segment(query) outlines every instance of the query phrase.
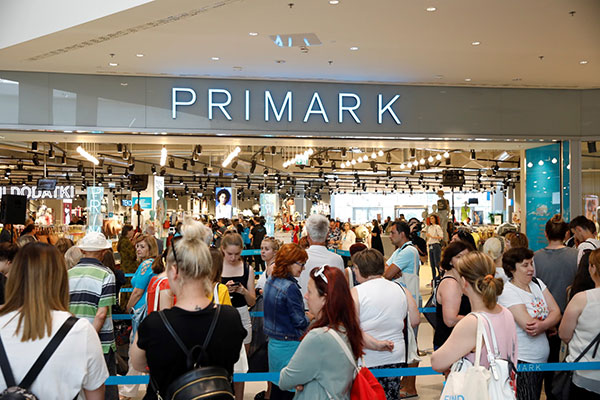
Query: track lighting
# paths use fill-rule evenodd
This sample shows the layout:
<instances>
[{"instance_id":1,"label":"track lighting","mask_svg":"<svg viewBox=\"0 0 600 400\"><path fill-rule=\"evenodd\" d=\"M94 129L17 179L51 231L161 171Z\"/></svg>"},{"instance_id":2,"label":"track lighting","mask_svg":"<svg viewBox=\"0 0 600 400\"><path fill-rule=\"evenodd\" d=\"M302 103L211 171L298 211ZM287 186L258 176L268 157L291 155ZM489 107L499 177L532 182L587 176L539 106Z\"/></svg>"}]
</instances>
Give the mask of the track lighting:
<instances>
[{"instance_id":1,"label":"track lighting","mask_svg":"<svg viewBox=\"0 0 600 400\"><path fill-rule=\"evenodd\" d=\"M33 151L37 151L38 149L38 142L34 141L35 142L32 142L31 146L31 150Z\"/></svg>"},{"instance_id":2,"label":"track lighting","mask_svg":"<svg viewBox=\"0 0 600 400\"><path fill-rule=\"evenodd\" d=\"M331 167L332 171L336 171L336 165L335 161L332 161L331 163Z\"/></svg>"},{"instance_id":3,"label":"track lighting","mask_svg":"<svg viewBox=\"0 0 600 400\"><path fill-rule=\"evenodd\" d=\"M435 156L435 158L437 161L441 161L442 157L439 153Z\"/></svg>"},{"instance_id":4,"label":"track lighting","mask_svg":"<svg viewBox=\"0 0 600 400\"><path fill-rule=\"evenodd\" d=\"M50 148L48 152L48 158L50 159L54 159L55 157L55 152L52 145L50 145Z\"/></svg>"},{"instance_id":5,"label":"track lighting","mask_svg":"<svg viewBox=\"0 0 600 400\"><path fill-rule=\"evenodd\" d=\"M175 159L172 157L170 157L169 160L169 167L171 168L175 168Z\"/></svg>"},{"instance_id":6,"label":"track lighting","mask_svg":"<svg viewBox=\"0 0 600 400\"><path fill-rule=\"evenodd\" d=\"M23 163L20 159L17 163L17 169L19 170L23 170L24 168L23 169L24 165Z\"/></svg>"},{"instance_id":7,"label":"track lighting","mask_svg":"<svg viewBox=\"0 0 600 400\"><path fill-rule=\"evenodd\" d=\"M95 165L99 165L99 163L98 159L89 153L80 146L77 147L77 152L83 157L87 160Z\"/></svg>"},{"instance_id":8,"label":"track lighting","mask_svg":"<svg viewBox=\"0 0 600 400\"><path fill-rule=\"evenodd\" d=\"M450 156L449 152L445 151L447 152L444 152L443 157L446 159L448 159Z\"/></svg>"},{"instance_id":9,"label":"track lighting","mask_svg":"<svg viewBox=\"0 0 600 400\"><path fill-rule=\"evenodd\" d=\"M473 148L470 152L470 159L472 160L476 160L476 153L474 149Z\"/></svg>"},{"instance_id":10,"label":"track lighting","mask_svg":"<svg viewBox=\"0 0 600 400\"><path fill-rule=\"evenodd\" d=\"M391 160L391 153L388 152L386 156L386 163L389 164L390 164Z\"/></svg>"},{"instance_id":11,"label":"track lighting","mask_svg":"<svg viewBox=\"0 0 600 400\"><path fill-rule=\"evenodd\" d=\"M117 150L119 153L123 152L123 144L119 143L118 145L117 143Z\"/></svg>"},{"instance_id":12,"label":"track lighting","mask_svg":"<svg viewBox=\"0 0 600 400\"><path fill-rule=\"evenodd\" d=\"M389 178L391 178L391 167L387 167L386 172L386 176Z\"/></svg>"},{"instance_id":13,"label":"track lighting","mask_svg":"<svg viewBox=\"0 0 600 400\"><path fill-rule=\"evenodd\" d=\"M187 161L184 161L182 165L182 169L185 171L187 171L188 167L188 165Z\"/></svg>"},{"instance_id":14,"label":"track lighting","mask_svg":"<svg viewBox=\"0 0 600 400\"><path fill-rule=\"evenodd\" d=\"M32 174L28 174L27 176L27 180L28 182L32 182L33 180L33 176ZM68 182L68 179L67 180Z\"/></svg>"},{"instance_id":15,"label":"track lighting","mask_svg":"<svg viewBox=\"0 0 600 400\"><path fill-rule=\"evenodd\" d=\"M266 167L263 173L263 176L266 177L268 176L268 170Z\"/></svg>"},{"instance_id":16,"label":"track lighting","mask_svg":"<svg viewBox=\"0 0 600 400\"><path fill-rule=\"evenodd\" d=\"M113 171L111 166L108 166L107 169L107 173L110 177L111 176L113 175Z\"/></svg>"},{"instance_id":17,"label":"track lighting","mask_svg":"<svg viewBox=\"0 0 600 400\"><path fill-rule=\"evenodd\" d=\"M271 146L270 150L271 154L272 155L276 155L276 146Z\"/></svg>"},{"instance_id":18,"label":"track lighting","mask_svg":"<svg viewBox=\"0 0 600 400\"><path fill-rule=\"evenodd\" d=\"M32 158L32 161L35 166L39 166L40 164L39 158L37 154L34 154Z\"/></svg>"},{"instance_id":19,"label":"track lighting","mask_svg":"<svg viewBox=\"0 0 600 400\"><path fill-rule=\"evenodd\" d=\"M153 175L156 175L157 172L156 167L157 166L153 165L151 167L151 171Z\"/></svg>"},{"instance_id":20,"label":"track lighting","mask_svg":"<svg viewBox=\"0 0 600 400\"><path fill-rule=\"evenodd\" d=\"M233 180L236 181L238 180L238 176L235 172L233 175Z\"/></svg>"},{"instance_id":21,"label":"track lighting","mask_svg":"<svg viewBox=\"0 0 600 400\"><path fill-rule=\"evenodd\" d=\"M256 164L257 164L255 159L252 159L251 162L250 171L249 169L250 174L253 174L254 173L256 168Z\"/></svg>"},{"instance_id":22,"label":"track lighting","mask_svg":"<svg viewBox=\"0 0 600 400\"><path fill-rule=\"evenodd\" d=\"M430 155L427 160L429 163L433 163L434 161L434 160L433 156Z\"/></svg>"},{"instance_id":23,"label":"track lighting","mask_svg":"<svg viewBox=\"0 0 600 400\"><path fill-rule=\"evenodd\" d=\"M208 175L208 168L205 166L203 169L203 173L204 175Z\"/></svg>"},{"instance_id":24,"label":"track lighting","mask_svg":"<svg viewBox=\"0 0 600 400\"><path fill-rule=\"evenodd\" d=\"M165 176L166 174L166 170L163 166L160 171L160 176Z\"/></svg>"},{"instance_id":25,"label":"track lighting","mask_svg":"<svg viewBox=\"0 0 600 400\"><path fill-rule=\"evenodd\" d=\"M261 151L260 156L260 160L263 164L265 161L265 156L264 151Z\"/></svg>"},{"instance_id":26,"label":"track lighting","mask_svg":"<svg viewBox=\"0 0 600 400\"><path fill-rule=\"evenodd\" d=\"M347 150L346 149L342 149L341 152L341 156L342 158L346 158L347 154Z\"/></svg>"}]
</instances>

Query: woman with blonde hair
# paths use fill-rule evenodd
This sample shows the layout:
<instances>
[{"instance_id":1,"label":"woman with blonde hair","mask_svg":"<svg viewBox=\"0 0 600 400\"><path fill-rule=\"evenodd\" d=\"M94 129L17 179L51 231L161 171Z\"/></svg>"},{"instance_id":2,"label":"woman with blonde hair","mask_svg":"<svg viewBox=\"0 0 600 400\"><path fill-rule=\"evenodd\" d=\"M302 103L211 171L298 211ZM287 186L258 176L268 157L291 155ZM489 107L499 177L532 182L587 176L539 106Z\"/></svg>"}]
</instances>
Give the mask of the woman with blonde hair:
<instances>
[{"instance_id":1,"label":"woman with blonde hair","mask_svg":"<svg viewBox=\"0 0 600 400\"><path fill-rule=\"evenodd\" d=\"M70 328L62 341L35 379L29 386L29 390L40 398L52 400L56 399L75 398L82 390L86 399L100 400L104 398L104 381L109 377L98 335L89 321L73 317L69 311L69 286L64 260L56 248L45 243L32 243L23 247L16 255L6 286L6 303L0 310L0 334L2 347L7 356L15 382L7 382L4 374L0 375L0 393L10 386L21 383L26 374L40 354L59 330Z\"/></svg>"},{"instance_id":2,"label":"woman with blonde hair","mask_svg":"<svg viewBox=\"0 0 600 400\"><path fill-rule=\"evenodd\" d=\"M141 324L132 345L131 353L132 363L135 369L142 371L149 369L151 380L156 384L149 387L145 399L167 398L169 384L188 371L187 366L187 357L166 324L170 325L185 347L189 349L204 343L213 319L217 319L211 339L205 349L207 357L203 364L224 368L231 378L233 367L239 356L243 338L246 334L237 311L229 305L216 305L211 301L213 272L211 256L208 247L203 240L200 222L188 218L181 227L181 237L174 238L169 247L167 257L167 275L171 284L171 289L178 301L173 308L150 314Z\"/></svg>"},{"instance_id":3,"label":"woman with blonde hair","mask_svg":"<svg viewBox=\"0 0 600 400\"><path fill-rule=\"evenodd\" d=\"M265 237L261 243L261 258L265 264L265 271L261 275L256 285L256 288L262 291L268 278L270 277L275 261L276 254L280 247L279 241L271 237Z\"/></svg>"},{"instance_id":4,"label":"woman with blonde hair","mask_svg":"<svg viewBox=\"0 0 600 400\"><path fill-rule=\"evenodd\" d=\"M498 348L496 358L512 362L516 368L517 358L517 346L516 325L512 313L507 309L497 303L498 296L503 292L504 284L501 278L494 278L495 268L493 260L488 256L480 252L474 251L465 255L456 261L455 267L460 277L460 285L464 294L468 297L471 305L472 312L460 320L456 325L448 338L441 347L434 352L431 358L431 364L433 369L440 372L446 371L457 361L465 356L471 363L475 363L475 352L478 320L474 313L481 314L488 322L484 323L486 334L490 337L493 330ZM485 344L482 344L480 365L489 368L488 354Z\"/></svg>"},{"instance_id":5,"label":"woman with blonde hair","mask_svg":"<svg viewBox=\"0 0 600 400\"><path fill-rule=\"evenodd\" d=\"M485 241L482 249L484 254L488 255L494 262L496 269L495 277L502 279L504 283L508 282L508 276L505 274L502 263L502 256L504 252L504 243L502 238L493 236L489 238Z\"/></svg>"}]
</instances>

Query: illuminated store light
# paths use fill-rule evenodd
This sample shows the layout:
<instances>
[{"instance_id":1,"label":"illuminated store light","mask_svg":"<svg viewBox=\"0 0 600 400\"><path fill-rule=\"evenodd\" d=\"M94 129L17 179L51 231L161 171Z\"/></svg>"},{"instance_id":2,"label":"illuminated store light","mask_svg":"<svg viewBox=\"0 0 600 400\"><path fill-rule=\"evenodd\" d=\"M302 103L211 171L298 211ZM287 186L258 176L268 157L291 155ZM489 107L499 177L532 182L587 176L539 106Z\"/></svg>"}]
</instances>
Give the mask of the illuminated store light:
<instances>
[{"instance_id":1,"label":"illuminated store light","mask_svg":"<svg viewBox=\"0 0 600 400\"><path fill-rule=\"evenodd\" d=\"M98 159L89 153L80 146L77 147L77 152L83 157L87 160L95 165L99 165L99 163Z\"/></svg>"}]
</instances>

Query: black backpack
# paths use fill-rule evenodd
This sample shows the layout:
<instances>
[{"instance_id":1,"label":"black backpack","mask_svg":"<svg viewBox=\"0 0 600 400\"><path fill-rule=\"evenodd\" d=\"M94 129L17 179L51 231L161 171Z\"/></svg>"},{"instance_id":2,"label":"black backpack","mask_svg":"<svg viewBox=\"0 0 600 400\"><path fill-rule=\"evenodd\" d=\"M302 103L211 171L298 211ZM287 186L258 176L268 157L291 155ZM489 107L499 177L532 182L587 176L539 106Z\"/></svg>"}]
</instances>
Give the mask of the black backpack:
<instances>
[{"instance_id":1,"label":"black backpack","mask_svg":"<svg viewBox=\"0 0 600 400\"><path fill-rule=\"evenodd\" d=\"M212 366L199 366L199 360L203 357L207 360L206 350L215 328L221 309L221 305L216 305L216 311L210 326L208 333L202 346L198 345L194 346L191 350L187 348L183 342L176 333L172 326L167 319L163 311L158 312L160 317L169 332L186 356L187 358L187 372L180 376L170 383L163 398L166 400L188 400L193 399L214 400L233 400L235 398L230 379L229 374L224 368ZM155 387L158 397L161 398L157 387Z\"/></svg>"},{"instance_id":2,"label":"black backpack","mask_svg":"<svg viewBox=\"0 0 600 400\"><path fill-rule=\"evenodd\" d=\"M0 395L0 400L38 400L38 397L29 390L29 389L52 355L66 336L78 319L72 316L65 321L61 327L50 341L23 379L19 385L16 384L4 346L0 338L0 365L7 387Z\"/></svg>"}]
</instances>

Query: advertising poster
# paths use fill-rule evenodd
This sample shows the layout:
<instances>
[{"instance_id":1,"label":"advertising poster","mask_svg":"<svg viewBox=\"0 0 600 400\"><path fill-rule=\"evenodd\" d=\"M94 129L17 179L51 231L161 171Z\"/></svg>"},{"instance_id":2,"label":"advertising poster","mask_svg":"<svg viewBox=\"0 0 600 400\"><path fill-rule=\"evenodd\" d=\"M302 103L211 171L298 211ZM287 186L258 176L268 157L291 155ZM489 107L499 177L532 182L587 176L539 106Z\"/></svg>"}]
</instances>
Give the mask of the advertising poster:
<instances>
[{"instance_id":1,"label":"advertising poster","mask_svg":"<svg viewBox=\"0 0 600 400\"><path fill-rule=\"evenodd\" d=\"M215 197L216 201L215 216L216 219L225 218L230 219L232 216L232 187L217 187Z\"/></svg>"},{"instance_id":2,"label":"advertising poster","mask_svg":"<svg viewBox=\"0 0 600 400\"><path fill-rule=\"evenodd\" d=\"M87 232L102 232L102 226L103 218L101 210L102 205L102 201L104 194L104 187L87 187L87 200L88 222Z\"/></svg>"},{"instance_id":3,"label":"advertising poster","mask_svg":"<svg viewBox=\"0 0 600 400\"><path fill-rule=\"evenodd\" d=\"M72 204L72 200L63 200L63 224L65 225L69 225L71 221Z\"/></svg>"},{"instance_id":4,"label":"advertising poster","mask_svg":"<svg viewBox=\"0 0 600 400\"><path fill-rule=\"evenodd\" d=\"M278 194L262 193L260 195L260 205L261 209L260 214L266 219L265 228L268 236L274 236L275 226L275 215L278 209L277 203L278 199Z\"/></svg>"}]
</instances>

